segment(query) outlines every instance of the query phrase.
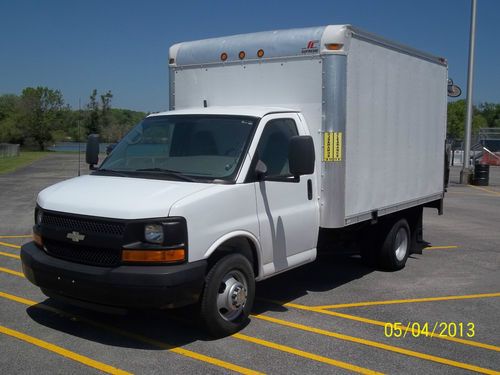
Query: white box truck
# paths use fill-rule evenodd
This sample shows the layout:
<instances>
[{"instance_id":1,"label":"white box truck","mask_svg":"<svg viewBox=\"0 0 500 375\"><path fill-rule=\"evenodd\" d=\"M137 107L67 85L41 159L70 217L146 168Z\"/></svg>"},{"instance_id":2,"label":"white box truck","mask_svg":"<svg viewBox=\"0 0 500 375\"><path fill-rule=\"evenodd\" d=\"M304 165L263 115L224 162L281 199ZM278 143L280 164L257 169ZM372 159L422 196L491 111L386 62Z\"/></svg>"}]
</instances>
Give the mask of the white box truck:
<instances>
[{"instance_id":1,"label":"white box truck","mask_svg":"<svg viewBox=\"0 0 500 375\"><path fill-rule=\"evenodd\" d=\"M239 35L177 44L170 47L170 111L149 115L125 136L98 168L96 138L90 138L86 157L94 172L56 184L39 193L35 210L34 241L22 246L21 255L25 276L49 296L97 309L169 308L198 302L201 319L212 334L218 336L233 333L245 325L254 300L256 282L315 260L319 250L359 239L362 256L388 270L403 268L419 234L423 207L435 207L441 212L444 193L444 156L447 98L447 61L362 31L348 25L339 25Z\"/></svg>"}]
</instances>

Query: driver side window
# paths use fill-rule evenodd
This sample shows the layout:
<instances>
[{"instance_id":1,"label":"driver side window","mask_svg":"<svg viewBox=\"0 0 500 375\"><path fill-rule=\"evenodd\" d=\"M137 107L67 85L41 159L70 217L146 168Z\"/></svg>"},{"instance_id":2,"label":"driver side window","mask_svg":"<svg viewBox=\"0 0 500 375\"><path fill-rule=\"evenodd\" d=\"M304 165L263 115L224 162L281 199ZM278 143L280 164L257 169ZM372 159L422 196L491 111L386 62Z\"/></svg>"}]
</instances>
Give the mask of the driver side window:
<instances>
[{"instance_id":1,"label":"driver side window","mask_svg":"<svg viewBox=\"0 0 500 375\"><path fill-rule=\"evenodd\" d=\"M298 134L296 125L294 119L275 119L268 122L261 136L257 149L260 160L267 166L267 177L288 177L290 176L288 155L290 139Z\"/></svg>"}]
</instances>

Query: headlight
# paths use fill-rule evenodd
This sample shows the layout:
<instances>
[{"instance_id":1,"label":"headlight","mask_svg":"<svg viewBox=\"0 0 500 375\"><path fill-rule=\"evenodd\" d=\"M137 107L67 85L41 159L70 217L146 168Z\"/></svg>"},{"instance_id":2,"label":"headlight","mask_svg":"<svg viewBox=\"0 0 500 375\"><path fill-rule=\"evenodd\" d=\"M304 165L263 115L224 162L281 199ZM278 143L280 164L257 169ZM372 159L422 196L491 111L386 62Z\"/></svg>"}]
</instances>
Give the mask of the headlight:
<instances>
[{"instance_id":1,"label":"headlight","mask_svg":"<svg viewBox=\"0 0 500 375\"><path fill-rule=\"evenodd\" d=\"M146 225L145 226L144 233L145 241L157 244L162 244L164 241L164 237L163 226L159 224L148 224Z\"/></svg>"},{"instance_id":2,"label":"headlight","mask_svg":"<svg viewBox=\"0 0 500 375\"><path fill-rule=\"evenodd\" d=\"M41 225L42 223L43 215L43 211L40 209L38 209L36 215L35 220L35 224L37 225Z\"/></svg>"}]
</instances>

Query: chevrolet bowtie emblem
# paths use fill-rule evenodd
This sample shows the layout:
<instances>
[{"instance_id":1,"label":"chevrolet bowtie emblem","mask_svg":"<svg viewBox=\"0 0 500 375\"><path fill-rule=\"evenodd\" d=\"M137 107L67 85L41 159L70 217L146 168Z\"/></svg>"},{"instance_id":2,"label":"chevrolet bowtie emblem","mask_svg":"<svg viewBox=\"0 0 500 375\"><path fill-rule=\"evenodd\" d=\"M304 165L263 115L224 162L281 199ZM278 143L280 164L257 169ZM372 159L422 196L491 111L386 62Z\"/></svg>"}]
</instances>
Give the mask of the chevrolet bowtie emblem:
<instances>
[{"instance_id":1,"label":"chevrolet bowtie emblem","mask_svg":"<svg viewBox=\"0 0 500 375\"><path fill-rule=\"evenodd\" d=\"M85 239L85 235L78 233L80 232L72 231L74 232L67 233L67 234L66 238L70 239L74 242L77 242L82 241Z\"/></svg>"}]
</instances>

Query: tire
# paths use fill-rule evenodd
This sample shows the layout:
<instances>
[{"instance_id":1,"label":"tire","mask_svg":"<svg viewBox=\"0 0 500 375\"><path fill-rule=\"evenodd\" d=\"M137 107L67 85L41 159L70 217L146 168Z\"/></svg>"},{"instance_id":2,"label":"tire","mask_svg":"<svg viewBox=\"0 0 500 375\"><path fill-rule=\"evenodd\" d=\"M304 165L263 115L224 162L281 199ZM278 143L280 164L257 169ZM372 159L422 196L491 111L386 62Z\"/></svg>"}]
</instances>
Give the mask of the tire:
<instances>
[{"instance_id":1,"label":"tire","mask_svg":"<svg viewBox=\"0 0 500 375\"><path fill-rule=\"evenodd\" d=\"M400 219L394 223L388 232L381 246L378 259L379 266L384 269L390 271L395 271L404 268L411 249L411 232L408 223L406 219Z\"/></svg>"},{"instance_id":2,"label":"tire","mask_svg":"<svg viewBox=\"0 0 500 375\"><path fill-rule=\"evenodd\" d=\"M251 265L247 258L240 254L232 254L223 257L211 268L206 277L204 290L201 298L200 311L200 316L206 330L210 335L216 338L224 337L232 334L242 329L249 321L248 317L253 305L255 293L255 279L253 270Z\"/></svg>"}]
</instances>

